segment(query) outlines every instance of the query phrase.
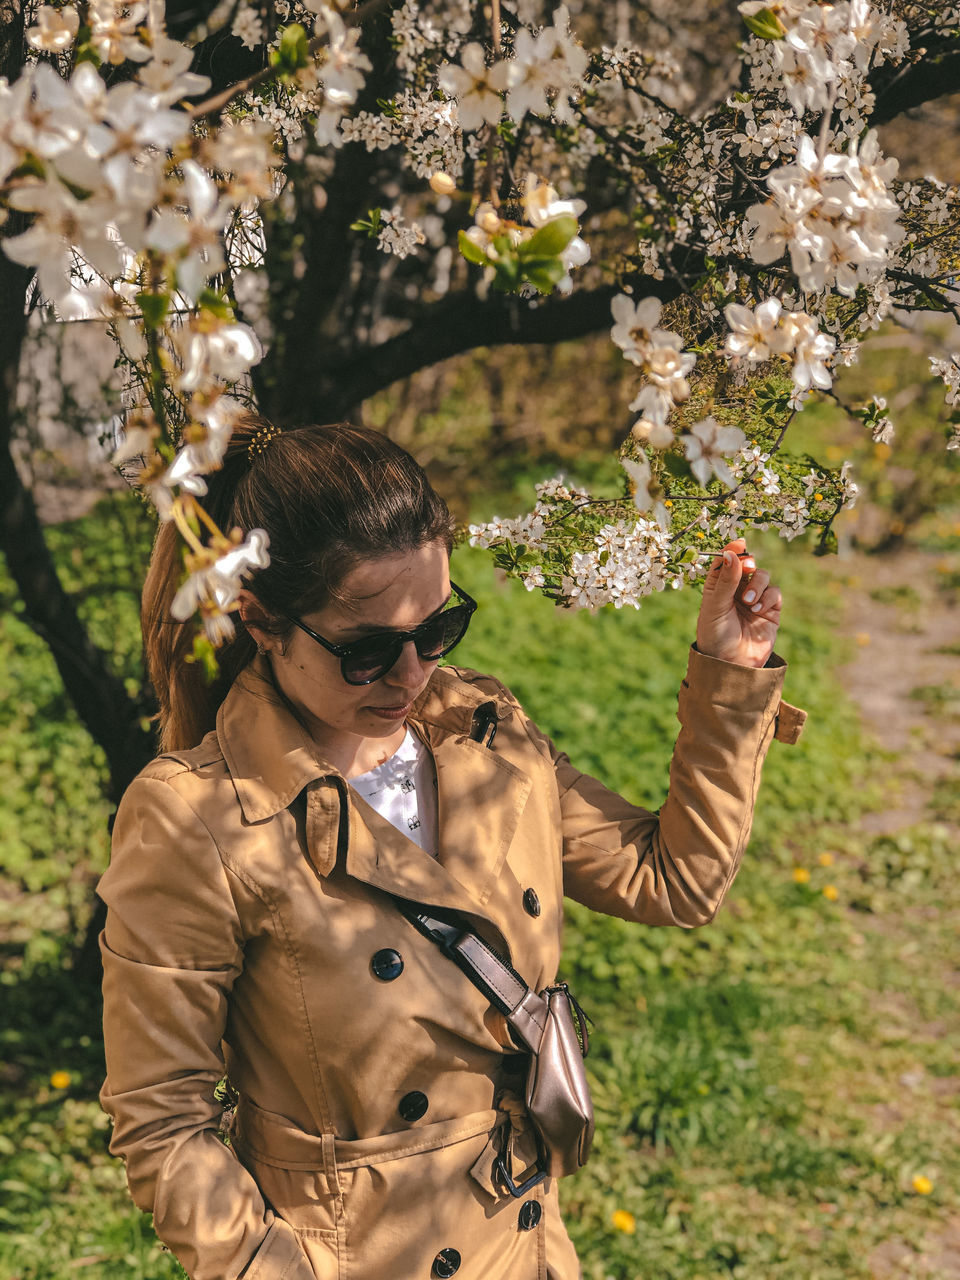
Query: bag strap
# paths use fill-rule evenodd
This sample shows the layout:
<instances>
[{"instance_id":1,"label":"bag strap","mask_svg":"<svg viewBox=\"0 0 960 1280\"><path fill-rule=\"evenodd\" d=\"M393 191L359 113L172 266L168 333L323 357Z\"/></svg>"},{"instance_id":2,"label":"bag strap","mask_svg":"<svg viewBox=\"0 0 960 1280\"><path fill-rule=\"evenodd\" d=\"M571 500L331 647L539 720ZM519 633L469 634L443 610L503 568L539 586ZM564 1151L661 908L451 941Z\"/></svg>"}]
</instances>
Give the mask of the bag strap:
<instances>
[{"instance_id":1,"label":"bag strap","mask_svg":"<svg viewBox=\"0 0 960 1280\"><path fill-rule=\"evenodd\" d=\"M399 910L418 931L438 946L456 964L497 1010L507 1018L528 1049L537 1053L546 1023L546 1004L511 966L499 957L492 947L461 921L451 922L434 917L418 904L394 898Z\"/></svg>"}]
</instances>

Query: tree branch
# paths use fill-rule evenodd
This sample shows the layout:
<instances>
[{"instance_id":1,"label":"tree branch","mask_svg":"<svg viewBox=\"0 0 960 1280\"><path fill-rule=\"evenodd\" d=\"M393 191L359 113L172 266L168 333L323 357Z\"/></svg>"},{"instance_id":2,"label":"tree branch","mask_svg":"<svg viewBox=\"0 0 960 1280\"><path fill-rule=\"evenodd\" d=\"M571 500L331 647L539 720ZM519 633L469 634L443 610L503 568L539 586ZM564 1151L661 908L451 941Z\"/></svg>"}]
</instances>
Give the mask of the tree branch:
<instances>
[{"instance_id":1,"label":"tree branch","mask_svg":"<svg viewBox=\"0 0 960 1280\"><path fill-rule=\"evenodd\" d=\"M886 124L906 111L949 94L956 93L960 84L960 49L950 48L937 58L924 58L915 63L907 63L892 69L893 73L886 81L878 71L872 85L876 96L876 104L870 120L871 125Z\"/></svg>"},{"instance_id":2,"label":"tree branch","mask_svg":"<svg viewBox=\"0 0 960 1280\"><path fill-rule=\"evenodd\" d=\"M570 297L531 302L517 297L492 294L482 301L469 289L426 307L421 318L403 333L374 348L370 348L338 366L322 369L309 385L300 384L300 416L303 421L330 421L342 416L356 404L396 382L445 359L479 347L509 344L553 343L587 335L610 327L610 304L619 287L606 285ZM663 298L676 296L674 287L651 279L649 292Z\"/></svg>"},{"instance_id":3,"label":"tree branch","mask_svg":"<svg viewBox=\"0 0 960 1280\"><path fill-rule=\"evenodd\" d=\"M0 396L0 549L25 606L25 621L50 649L67 692L82 722L106 755L110 774L109 796L115 803L140 768L155 754L153 737L138 726L143 710L128 695L122 681L109 671L104 655L90 640L70 596L65 592L48 548L32 496L18 473L11 450L19 361L26 329L24 303L31 273L0 254L0 296L3 300L0 334L2 350L2 392Z\"/></svg>"}]
</instances>

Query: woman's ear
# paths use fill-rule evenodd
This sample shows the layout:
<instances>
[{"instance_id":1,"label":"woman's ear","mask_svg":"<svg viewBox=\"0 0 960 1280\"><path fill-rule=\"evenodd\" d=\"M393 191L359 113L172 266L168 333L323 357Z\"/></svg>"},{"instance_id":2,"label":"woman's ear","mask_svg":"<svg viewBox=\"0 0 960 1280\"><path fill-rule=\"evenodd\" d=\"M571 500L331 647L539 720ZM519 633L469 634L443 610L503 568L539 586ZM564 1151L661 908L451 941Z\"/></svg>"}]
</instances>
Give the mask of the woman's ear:
<instances>
[{"instance_id":1,"label":"woman's ear","mask_svg":"<svg viewBox=\"0 0 960 1280\"><path fill-rule=\"evenodd\" d=\"M277 638L269 628L273 621L271 616L249 589L241 588L238 597L238 611L241 619L260 652L269 652L272 647L277 644Z\"/></svg>"}]
</instances>

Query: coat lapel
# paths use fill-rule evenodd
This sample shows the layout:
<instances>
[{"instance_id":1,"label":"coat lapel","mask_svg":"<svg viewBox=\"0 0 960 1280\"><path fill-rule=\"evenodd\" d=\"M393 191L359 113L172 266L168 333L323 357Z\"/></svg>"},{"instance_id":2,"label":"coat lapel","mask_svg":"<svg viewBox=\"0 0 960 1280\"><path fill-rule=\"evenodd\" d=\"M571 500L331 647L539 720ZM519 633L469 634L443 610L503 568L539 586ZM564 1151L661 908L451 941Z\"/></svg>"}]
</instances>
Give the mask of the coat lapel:
<instances>
[{"instance_id":1,"label":"coat lapel","mask_svg":"<svg viewBox=\"0 0 960 1280\"><path fill-rule=\"evenodd\" d=\"M484 907L501 870L532 785L528 777L509 762L467 738L447 736L432 745L439 793L439 858L429 856L349 789L350 827L346 864L348 874L388 893L432 905L467 911Z\"/></svg>"},{"instance_id":2,"label":"coat lapel","mask_svg":"<svg viewBox=\"0 0 960 1280\"><path fill-rule=\"evenodd\" d=\"M434 860L373 809L333 770L317 757L311 741L277 694L264 659L257 659L238 678L220 710L217 733L246 818L252 822L262 821L290 805L306 787L306 836L310 858L319 876L331 873L346 834L346 870L351 876L385 892L429 905L483 913L501 871L532 786L528 776L492 749L470 739L473 713L485 698L450 672L439 669L415 706L413 719L432 752L437 774L439 857ZM501 718L513 712L501 704L496 711Z\"/></svg>"}]
</instances>

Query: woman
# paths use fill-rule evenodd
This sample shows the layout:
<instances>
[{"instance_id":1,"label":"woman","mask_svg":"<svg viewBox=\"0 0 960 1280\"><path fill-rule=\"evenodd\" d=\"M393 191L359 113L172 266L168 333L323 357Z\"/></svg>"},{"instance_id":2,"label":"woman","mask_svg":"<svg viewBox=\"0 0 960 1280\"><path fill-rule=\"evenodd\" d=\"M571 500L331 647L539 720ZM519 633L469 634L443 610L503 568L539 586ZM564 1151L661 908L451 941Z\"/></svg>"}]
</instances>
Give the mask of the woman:
<instances>
[{"instance_id":1,"label":"woman","mask_svg":"<svg viewBox=\"0 0 960 1280\"><path fill-rule=\"evenodd\" d=\"M103 940L107 1077L101 1100L115 1122L111 1149L125 1158L131 1192L194 1280L428 1280L574 1280L580 1271L548 1180L516 1200L492 1170L499 1153L518 1177L527 1164L518 1057L502 1020L460 970L401 915L392 896L461 913L538 991L554 980L560 954L563 894L600 911L648 924L700 925L712 919L732 879L748 836L762 760L773 736L795 741L803 715L779 701L784 663L772 655L781 595L735 541L711 567L679 705L680 726L667 798L658 815L636 807L573 768L494 678L436 664L465 632L474 603L448 579L451 517L415 462L377 432L346 426L277 431L252 418L238 430L206 503L222 528L267 529L272 560L241 595L239 636L221 657L221 688L208 689L187 657L191 630L169 619L179 568L174 530L161 528L144 595L145 648L162 711L164 753L131 785L117 813L112 861L99 889L109 908ZM217 1087L225 1073L240 1096L228 1146L218 1133L224 1114Z\"/></svg>"}]
</instances>

